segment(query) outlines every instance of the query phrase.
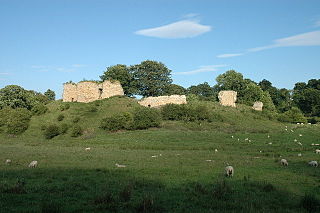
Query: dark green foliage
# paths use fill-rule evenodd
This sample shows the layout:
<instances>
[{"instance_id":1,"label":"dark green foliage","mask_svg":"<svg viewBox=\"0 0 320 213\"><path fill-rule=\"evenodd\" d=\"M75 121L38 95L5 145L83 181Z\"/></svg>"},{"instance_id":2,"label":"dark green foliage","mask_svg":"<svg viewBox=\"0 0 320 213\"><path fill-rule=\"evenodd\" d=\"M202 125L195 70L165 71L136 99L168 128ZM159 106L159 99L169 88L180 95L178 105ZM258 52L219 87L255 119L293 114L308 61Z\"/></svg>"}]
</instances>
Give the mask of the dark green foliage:
<instances>
[{"instance_id":1,"label":"dark green foliage","mask_svg":"<svg viewBox=\"0 0 320 213\"><path fill-rule=\"evenodd\" d=\"M187 93L197 95L200 99L201 100L207 100L216 101L217 97L217 91L214 90L214 88L210 87L210 85L206 82L203 83L196 86L191 86L187 89Z\"/></svg>"},{"instance_id":2,"label":"dark green foliage","mask_svg":"<svg viewBox=\"0 0 320 213\"><path fill-rule=\"evenodd\" d=\"M164 91L164 95L183 95L187 94L187 90L183 87L179 85L175 84L171 84L167 86Z\"/></svg>"},{"instance_id":3,"label":"dark green foliage","mask_svg":"<svg viewBox=\"0 0 320 213\"><path fill-rule=\"evenodd\" d=\"M124 202L129 202L132 196L133 186L132 184L129 184L125 186L122 191L120 191L119 195L119 199Z\"/></svg>"},{"instance_id":4,"label":"dark green foliage","mask_svg":"<svg viewBox=\"0 0 320 213\"><path fill-rule=\"evenodd\" d=\"M286 112L285 113L279 114L278 119L279 121L291 123L295 123L299 122L306 123L307 121L303 114L302 113L298 108L294 107L291 107L293 108Z\"/></svg>"},{"instance_id":5,"label":"dark green foliage","mask_svg":"<svg viewBox=\"0 0 320 213\"><path fill-rule=\"evenodd\" d=\"M65 123L64 123L60 125L60 134L64 134L67 133L68 129L69 129L69 125Z\"/></svg>"},{"instance_id":6,"label":"dark green foliage","mask_svg":"<svg viewBox=\"0 0 320 213\"><path fill-rule=\"evenodd\" d=\"M180 105L174 104L167 104L161 108L161 113L164 120L181 120L193 122L196 121L206 121L210 122L217 121L221 121L224 119L219 114L214 112L214 111L209 109L206 105L196 104L184 104Z\"/></svg>"},{"instance_id":7,"label":"dark green foliage","mask_svg":"<svg viewBox=\"0 0 320 213\"><path fill-rule=\"evenodd\" d=\"M300 205L302 207L307 210L307 211L311 213L320 212L320 202L314 195L310 194L306 194L301 200Z\"/></svg>"},{"instance_id":8,"label":"dark green foliage","mask_svg":"<svg viewBox=\"0 0 320 213\"><path fill-rule=\"evenodd\" d=\"M135 86L138 90L137 94L144 96L142 97L156 96L160 96L164 94L167 87L172 83L171 74L171 70L168 69L163 63L155 61L146 60L137 65L131 66L130 69L134 76L134 80Z\"/></svg>"},{"instance_id":9,"label":"dark green foliage","mask_svg":"<svg viewBox=\"0 0 320 213\"><path fill-rule=\"evenodd\" d=\"M8 106L12 108L25 108L30 109L32 108L32 104L30 100L29 99L27 91L22 88L22 87L15 85L8 85L0 90L0 108L2 108L6 106Z\"/></svg>"},{"instance_id":10,"label":"dark green foliage","mask_svg":"<svg viewBox=\"0 0 320 213\"><path fill-rule=\"evenodd\" d=\"M133 116L131 113L127 112L123 112L123 113L116 114L110 117L107 117L102 120L100 124L100 128L110 131L116 131L124 129L126 129L128 130L133 128Z\"/></svg>"},{"instance_id":11,"label":"dark green foliage","mask_svg":"<svg viewBox=\"0 0 320 213\"><path fill-rule=\"evenodd\" d=\"M136 93L136 91L134 77L133 73L126 65L118 64L114 66L107 67L106 71L100 77L102 81L107 80L118 80L121 84L124 91L125 95L130 96L131 96Z\"/></svg>"},{"instance_id":12,"label":"dark green foliage","mask_svg":"<svg viewBox=\"0 0 320 213\"><path fill-rule=\"evenodd\" d=\"M31 116L31 112L26 109L22 108L19 108L11 110L7 116L6 126L7 128L7 133L17 135L15 134L20 134L27 130L28 129Z\"/></svg>"},{"instance_id":13,"label":"dark green foliage","mask_svg":"<svg viewBox=\"0 0 320 213\"><path fill-rule=\"evenodd\" d=\"M61 213L63 212L61 206L61 205L62 204L51 201L43 201L41 204L40 209L41 207L41 213Z\"/></svg>"},{"instance_id":14,"label":"dark green foliage","mask_svg":"<svg viewBox=\"0 0 320 213\"><path fill-rule=\"evenodd\" d=\"M32 109L31 110L32 114L35 115L40 115L45 114L48 110L48 109L44 104L40 103L39 103L35 105L34 105Z\"/></svg>"},{"instance_id":15,"label":"dark green foliage","mask_svg":"<svg viewBox=\"0 0 320 213\"><path fill-rule=\"evenodd\" d=\"M58 121L62 121L65 117L63 114L59 114L57 118Z\"/></svg>"},{"instance_id":16,"label":"dark green foliage","mask_svg":"<svg viewBox=\"0 0 320 213\"><path fill-rule=\"evenodd\" d=\"M14 185L10 186L7 185L3 187L4 186L0 187L0 193L3 192L3 193L18 194L23 194L27 193L25 189L25 183L24 179L17 179L17 180Z\"/></svg>"},{"instance_id":17,"label":"dark green foliage","mask_svg":"<svg viewBox=\"0 0 320 213\"><path fill-rule=\"evenodd\" d=\"M60 104L60 111L64 111L69 109L70 108L70 104L68 103L64 103Z\"/></svg>"},{"instance_id":18,"label":"dark green foliage","mask_svg":"<svg viewBox=\"0 0 320 213\"><path fill-rule=\"evenodd\" d=\"M217 183L214 187L212 193L213 197L219 200L228 200L229 196L230 198L230 193L232 193L232 189L230 185L224 180L220 183Z\"/></svg>"},{"instance_id":19,"label":"dark green foliage","mask_svg":"<svg viewBox=\"0 0 320 213\"><path fill-rule=\"evenodd\" d=\"M83 133L83 129L80 125L76 124L72 127L71 132L71 137L77 137L82 135Z\"/></svg>"},{"instance_id":20,"label":"dark green foliage","mask_svg":"<svg viewBox=\"0 0 320 213\"><path fill-rule=\"evenodd\" d=\"M79 122L81 118L77 116L73 118L72 121L74 123L78 123Z\"/></svg>"},{"instance_id":21,"label":"dark green foliage","mask_svg":"<svg viewBox=\"0 0 320 213\"><path fill-rule=\"evenodd\" d=\"M47 97L47 99L50 101L54 101L55 99L55 92L49 89L43 94Z\"/></svg>"},{"instance_id":22,"label":"dark green foliage","mask_svg":"<svg viewBox=\"0 0 320 213\"><path fill-rule=\"evenodd\" d=\"M133 113L133 128L136 129L146 129L152 127L159 127L160 125L161 120L161 116L158 110L150 108L142 107L138 107L140 108L136 108Z\"/></svg>"},{"instance_id":23,"label":"dark green foliage","mask_svg":"<svg viewBox=\"0 0 320 213\"><path fill-rule=\"evenodd\" d=\"M59 135L60 134L60 130L59 126L58 126L55 124L51 124L45 129L44 133L43 133L46 139L52 139L54 137Z\"/></svg>"}]
</instances>

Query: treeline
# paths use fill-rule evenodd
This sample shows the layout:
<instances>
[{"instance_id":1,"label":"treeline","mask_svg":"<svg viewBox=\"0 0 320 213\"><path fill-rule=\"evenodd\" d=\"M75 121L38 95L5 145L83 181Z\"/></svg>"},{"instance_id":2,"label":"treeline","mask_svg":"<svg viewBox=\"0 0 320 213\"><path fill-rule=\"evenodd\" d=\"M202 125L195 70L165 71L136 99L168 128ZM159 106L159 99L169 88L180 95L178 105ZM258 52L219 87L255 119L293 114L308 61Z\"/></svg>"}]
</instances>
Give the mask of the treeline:
<instances>
[{"instance_id":1,"label":"treeline","mask_svg":"<svg viewBox=\"0 0 320 213\"><path fill-rule=\"evenodd\" d=\"M121 83L127 96L140 95L144 97L151 96L171 95L176 94L183 95L187 95L191 98L196 98L200 100L206 100L217 101L219 91L224 90L233 90L238 92L238 103L245 104L251 106L256 101L261 101L265 104L263 109L277 113L281 113L294 114L298 112L303 114L308 117L320 117L320 79L311 79L306 83L300 82L296 83L294 89L290 90L283 88L279 89L273 86L271 82L265 79L259 82L254 81L246 78L240 73L233 70L230 70L220 75L216 79L217 85L210 86L207 82L185 88L176 84L172 84L171 71L161 62L146 60L137 65L133 65L129 66L121 64L108 67L104 73L100 76L101 80L119 80ZM287 122L291 119L285 119ZM314 122L314 119L310 119Z\"/></svg>"}]
</instances>

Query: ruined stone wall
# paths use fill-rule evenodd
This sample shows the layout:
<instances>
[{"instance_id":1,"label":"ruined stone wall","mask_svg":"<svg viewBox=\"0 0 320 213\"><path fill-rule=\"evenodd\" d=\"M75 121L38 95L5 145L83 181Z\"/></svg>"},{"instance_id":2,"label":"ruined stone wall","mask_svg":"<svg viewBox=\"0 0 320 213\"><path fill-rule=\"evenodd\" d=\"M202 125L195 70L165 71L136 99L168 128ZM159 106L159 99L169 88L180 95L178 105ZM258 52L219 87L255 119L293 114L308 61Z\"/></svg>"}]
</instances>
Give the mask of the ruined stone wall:
<instances>
[{"instance_id":1,"label":"ruined stone wall","mask_svg":"<svg viewBox=\"0 0 320 213\"><path fill-rule=\"evenodd\" d=\"M63 98L63 102L82 102L86 103L101 99L107 98L118 95L124 95L124 92L120 82L116 81L105 81L102 83L93 82L89 81L83 81L85 82L80 82L77 84L72 83L68 83L64 84Z\"/></svg>"},{"instance_id":2,"label":"ruined stone wall","mask_svg":"<svg viewBox=\"0 0 320 213\"><path fill-rule=\"evenodd\" d=\"M173 95L169 96L165 96L151 97L144 98L140 101L138 103L143 106L150 107L159 107L168 104L185 104L187 103L186 96L184 95Z\"/></svg>"},{"instance_id":3,"label":"ruined stone wall","mask_svg":"<svg viewBox=\"0 0 320 213\"><path fill-rule=\"evenodd\" d=\"M252 108L257 111L262 111L263 107L263 103L259 101L258 101L254 103Z\"/></svg>"},{"instance_id":4,"label":"ruined stone wall","mask_svg":"<svg viewBox=\"0 0 320 213\"><path fill-rule=\"evenodd\" d=\"M236 107L236 104L235 103L237 99L237 92L235 91L230 90L228 91L220 91L218 95L219 101L221 105L226 106Z\"/></svg>"}]
</instances>

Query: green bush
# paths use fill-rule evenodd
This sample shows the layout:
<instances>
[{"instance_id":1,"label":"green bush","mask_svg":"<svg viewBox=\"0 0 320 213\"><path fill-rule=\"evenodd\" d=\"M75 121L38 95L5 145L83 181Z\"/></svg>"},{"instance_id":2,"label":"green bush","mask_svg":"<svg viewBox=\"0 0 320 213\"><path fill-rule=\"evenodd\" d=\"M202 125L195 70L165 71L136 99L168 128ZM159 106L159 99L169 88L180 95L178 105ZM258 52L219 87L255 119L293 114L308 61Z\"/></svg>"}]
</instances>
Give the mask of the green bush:
<instances>
[{"instance_id":1,"label":"green bush","mask_svg":"<svg viewBox=\"0 0 320 213\"><path fill-rule=\"evenodd\" d=\"M192 105L184 104L180 105L174 104L167 104L161 108L161 112L163 120L182 120L194 122L195 121L206 121L210 122L217 121L221 121L223 120L222 116L216 113L209 109L206 105L196 104L190 104Z\"/></svg>"},{"instance_id":2,"label":"green bush","mask_svg":"<svg viewBox=\"0 0 320 213\"><path fill-rule=\"evenodd\" d=\"M68 129L69 129L69 125L65 123L64 123L60 125L60 134L64 134L67 133Z\"/></svg>"},{"instance_id":3,"label":"green bush","mask_svg":"<svg viewBox=\"0 0 320 213\"><path fill-rule=\"evenodd\" d=\"M82 135L83 134L83 130L81 126L77 124L73 126L71 130L71 137L77 137Z\"/></svg>"},{"instance_id":4,"label":"green bush","mask_svg":"<svg viewBox=\"0 0 320 213\"><path fill-rule=\"evenodd\" d=\"M279 113L278 120L282 122L295 123L299 122L304 123L308 122L307 121L307 120L299 109L295 107L291 107L293 108L288 111L284 113L280 114Z\"/></svg>"},{"instance_id":5,"label":"green bush","mask_svg":"<svg viewBox=\"0 0 320 213\"><path fill-rule=\"evenodd\" d=\"M70 108L70 104L68 103L64 103L60 104L60 111L64 111L69 109Z\"/></svg>"},{"instance_id":6,"label":"green bush","mask_svg":"<svg viewBox=\"0 0 320 213\"><path fill-rule=\"evenodd\" d=\"M59 114L57 118L58 121L62 121L63 120L65 116L63 114Z\"/></svg>"},{"instance_id":7,"label":"green bush","mask_svg":"<svg viewBox=\"0 0 320 213\"><path fill-rule=\"evenodd\" d=\"M89 111L87 112L97 112L98 110L99 109L95 106L89 106L87 110Z\"/></svg>"},{"instance_id":8,"label":"green bush","mask_svg":"<svg viewBox=\"0 0 320 213\"><path fill-rule=\"evenodd\" d=\"M59 135L60 134L60 130L59 126L55 125L56 124L52 124L50 125L45 129L44 133L43 133L46 139L52 139L54 137Z\"/></svg>"},{"instance_id":9,"label":"green bush","mask_svg":"<svg viewBox=\"0 0 320 213\"><path fill-rule=\"evenodd\" d=\"M80 117L76 116L78 117L74 117L72 120L73 123L78 123L80 121Z\"/></svg>"},{"instance_id":10,"label":"green bush","mask_svg":"<svg viewBox=\"0 0 320 213\"><path fill-rule=\"evenodd\" d=\"M34 105L32 109L31 110L32 114L35 115L40 115L45 114L48 110L48 108L43 104L39 103L39 104Z\"/></svg>"},{"instance_id":11,"label":"green bush","mask_svg":"<svg viewBox=\"0 0 320 213\"><path fill-rule=\"evenodd\" d=\"M100 124L100 128L110 131L115 131L123 129L132 129L133 125L133 116L131 113L127 112L123 112L103 119Z\"/></svg>"},{"instance_id":12,"label":"green bush","mask_svg":"<svg viewBox=\"0 0 320 213\"><path fill-rule=\"evenodd\" d=\"M161 120L161 116L158 110L150 108L143 107L139 108L141 107L137 108L136 108L133 113L133 128L136 129L146 129L152 127L159 127L160 125Z\"/></svg>"},{"instance_id":13,"label":"green bush","mask_svg":"<svg viewBox=\"0 0 320 213\"><path fill-rule=\"evenodd\" d=\"M7 118L6 125L7 129L7 133L12 134L20 134L27 130L28 129L31 116L31 115L30 111L24 108L18 108L10 111Z\"/></svg>"}]
</instances>

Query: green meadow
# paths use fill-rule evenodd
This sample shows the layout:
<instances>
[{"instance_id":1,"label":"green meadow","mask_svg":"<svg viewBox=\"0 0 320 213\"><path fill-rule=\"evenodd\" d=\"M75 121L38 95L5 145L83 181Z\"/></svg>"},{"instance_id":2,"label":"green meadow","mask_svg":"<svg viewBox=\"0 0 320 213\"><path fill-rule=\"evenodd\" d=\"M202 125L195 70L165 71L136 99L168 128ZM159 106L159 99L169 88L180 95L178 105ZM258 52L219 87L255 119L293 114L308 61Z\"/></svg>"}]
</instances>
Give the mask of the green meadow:
<instances>
[{"instance_id":1,"label":"green meadow","mask_svg":"<svg viewBox=\"0 0 320 213\"><path fill-rule=\"evenodd\" d=\"M121 112L130 111L138 105L134 98L114 97L86 104L82 103L69 103L70 108L64 110L62 101L55 101L47 105L50 110L42 115L32 116L29 127L25 132L19 135L12 135L1 132L0 140L0 212L156 212L312 212L320 212L320 167L312 167L307 164L312 160L320 161L320 155L314 152L320 147L312 144L320 144L320 126L316 124L304 125L281 123L272 119L267 113L254 111L249 106L239 105L235 108L221 106L215 102L203 102L217 115L217 119L211 122L161 121L160 127L146 130L123 130L112 132L99 128L101 120ZM44 138L43 127L52 124L69 126L66 132L50 139ZM71 129L75 123L83 128L83 135L71 138ZM235 169L233 177L225 177L224 168L231 164ZM38 163L37 168L29 168L27 164L36 159ZM289 163L288 167L281 166L279 162L284 157ZM13 160L8 166L4 163L7 158ZM126 166L120 168L116 164Z\"/></svg>"}]
</instances>

